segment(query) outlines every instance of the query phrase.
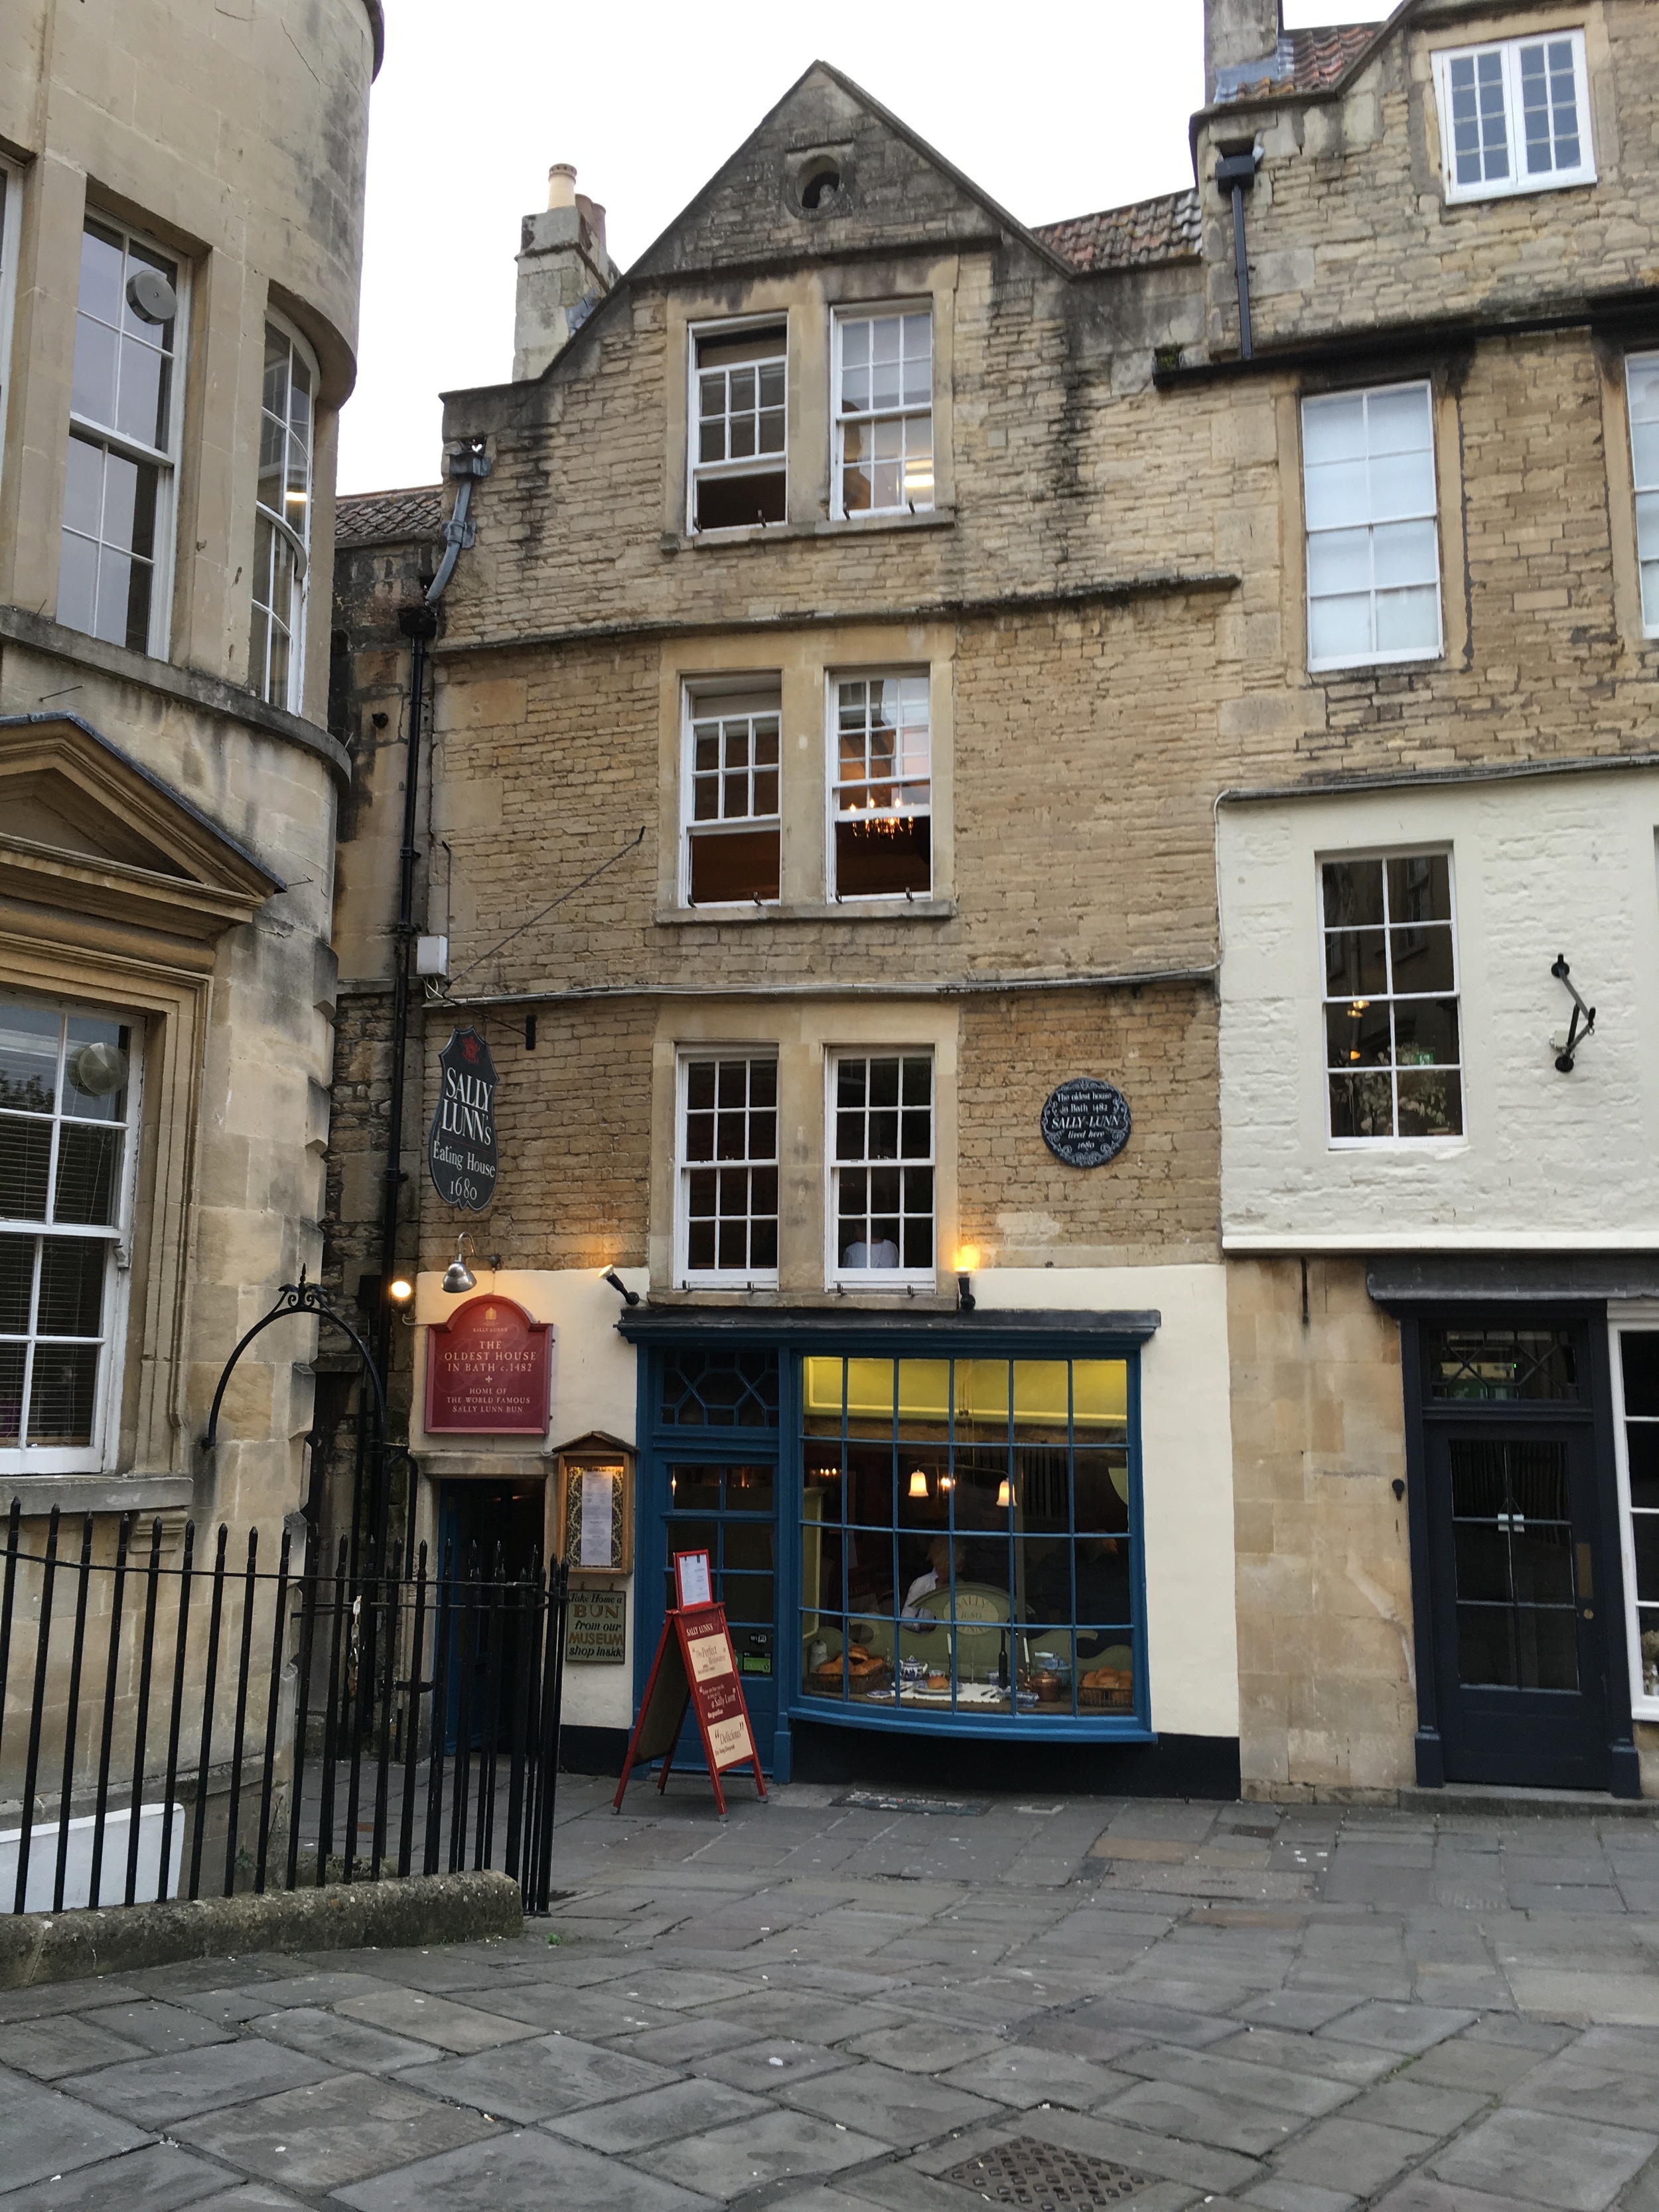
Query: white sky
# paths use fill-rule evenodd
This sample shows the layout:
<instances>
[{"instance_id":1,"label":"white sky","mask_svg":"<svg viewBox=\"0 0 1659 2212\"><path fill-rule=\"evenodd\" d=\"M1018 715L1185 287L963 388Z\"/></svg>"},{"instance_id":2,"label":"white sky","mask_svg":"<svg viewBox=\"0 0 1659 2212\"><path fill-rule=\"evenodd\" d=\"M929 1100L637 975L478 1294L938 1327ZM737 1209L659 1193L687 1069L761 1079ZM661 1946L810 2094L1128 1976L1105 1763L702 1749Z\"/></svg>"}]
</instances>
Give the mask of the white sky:
<instances>
[{"instance_id":1,"label":"white sky","mask_svg":"<svg viewBox=\"0 0 1659 2212\"><path fill-rule=\"evenodd\" d=\"M607 208L609 249L624 269L647 246L815 58L828 59L874 94L1024 222L1038 224L1191 184L1186 120L1201 97L1201 0L1024 0L1012 38L1006 6L983 0L927 0L872 16L780 9L776 0L621 0L586 11L511 0L389 0L386 59L373 97L358 386L343 416L340 489L363 491L435 481L441 466L441 391L506 380L511 368L514 264L521 216L545 205L547 167L556 160L577 164L580 188ZM1375 19L1389 11L1373 0L1285 0L1287 26Z\"/></svg>"}]
</instances>

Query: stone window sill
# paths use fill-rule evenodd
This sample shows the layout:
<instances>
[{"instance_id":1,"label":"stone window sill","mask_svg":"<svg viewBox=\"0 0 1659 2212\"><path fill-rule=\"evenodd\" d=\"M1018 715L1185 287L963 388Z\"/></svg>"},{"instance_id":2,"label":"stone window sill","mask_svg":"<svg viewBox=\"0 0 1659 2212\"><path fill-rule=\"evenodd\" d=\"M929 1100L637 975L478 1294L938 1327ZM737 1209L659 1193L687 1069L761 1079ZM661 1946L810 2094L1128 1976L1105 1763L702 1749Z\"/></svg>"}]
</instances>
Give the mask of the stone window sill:
<instances>
[{"instance_id":1,"label":"stone window sill","mask_svg":"<svg viewBox=\"0 0 1659 2212\"><path fill-rule=\"evenodd\" d=\"M100 1516L188 1512L192 1502L194 1485L187 1475L90 1474L0 1477L0 1516L5 1512L15 1498L20 1501L24 1518L46 1518L56 1506L66 1522L89 1514Z\"/></svg>"},{"instance_id":2,"label":"stone window sill","mask_svg":"<svg viewBox=\"0 0 1659 2212\"><path fill-rule=\"evenodd\" d=\"M658 927L747 926L808 922L818 924L939 921L955 919L958 910L956 902L944 899L883 900L821 903L793 902L787 906L744 906L690 908L659 908L653 919Z\"/></svg>"},{"instance_id":3,"label":"stone window sill","mask_svg":"<svg viewBox=\"0 0 1659 2212\"><path fill-rule=\"evenodd\" d=\"M939 507L919 513L842 518L823 517L810 522L756 526L693 534L672 532L664 532L659 542L665 554L689 550L708 552L753 544L954 527L957 516L954 507Z\"/></svg>"}]
</instances>

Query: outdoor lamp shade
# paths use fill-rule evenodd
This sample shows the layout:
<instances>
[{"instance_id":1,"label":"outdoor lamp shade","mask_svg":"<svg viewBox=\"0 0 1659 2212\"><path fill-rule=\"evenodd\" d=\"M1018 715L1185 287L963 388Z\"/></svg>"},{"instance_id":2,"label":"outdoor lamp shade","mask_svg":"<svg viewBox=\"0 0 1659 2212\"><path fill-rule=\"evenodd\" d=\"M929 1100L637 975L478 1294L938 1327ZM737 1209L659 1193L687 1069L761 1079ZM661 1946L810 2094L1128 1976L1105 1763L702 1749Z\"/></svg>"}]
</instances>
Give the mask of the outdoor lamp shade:
<instances>
[{"instance_id":1,"label":"outdoor lamp shade","mask_svg":"<svg viewBox=\"0 0 1659 2212\"><path fill-rule=\"evenodd\" d=\"M457 1295L469 1291L476 1286L476 1277L466 1266L463 1255L463 1237L458 1237L456 1255L443 1277L441 1287L446 1294Z\"/></svg>"},{"instance_id":2,"label":"outdoor lamp shade","mask_svg":"<svg viewBox=\"0 0 1659 2212\"><path fill-rule=\"evenodd\" d=\"M1011 1483L1006 1477L1000 1481L995 1504L1000 1508L1006 1509L1012 1505L1012 1494Z\"/></svg>"},{"instance_id":3,"label":"outdoor lamp shade","mask_svg":"<svg viewBox=\"0 0 1659 2212\"><path fill-rule=\"evenodd\" d=\"M919 1468L912 1471L908 1484L908 1496L913 1498L926 1498L928 1494L927 1474L923 1470Z\"/></svg>"}]
</instances>

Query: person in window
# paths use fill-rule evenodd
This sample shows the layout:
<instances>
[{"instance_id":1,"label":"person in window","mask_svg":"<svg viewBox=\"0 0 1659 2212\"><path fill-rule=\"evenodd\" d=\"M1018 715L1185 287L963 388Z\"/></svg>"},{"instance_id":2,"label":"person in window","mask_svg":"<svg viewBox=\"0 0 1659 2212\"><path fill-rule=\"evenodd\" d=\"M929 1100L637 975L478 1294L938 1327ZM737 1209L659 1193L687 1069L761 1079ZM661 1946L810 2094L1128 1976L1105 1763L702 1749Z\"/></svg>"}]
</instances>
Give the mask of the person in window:
<instances>
[{"instance_id":1,"label":"person in window","mask_svg":"<svg viewBox=\"0 0 1659 2212\"><path fill-rule=\"evenodd\" d=\"M896 1268L901 1262L897 1243L887 1238L873 1242L854 1241L848 1246L842 1265L849 1268Z\"/></svg>"},{"instance_id":2,"label":"person in window","mask_svg":"<svg viewBox=\"0 0 1659 2212\"><path fill-rule=\"evenodd\" d=\"M930 1538L927 1550L927 1567L909 1583L900 1618L906 1622L927 1626L933 1626L933 1615L924 1615L916 1611L921 1600L941 1588L948 1588L953 1569L959 1579L966 1546L941 1532Z\"/></svg>"}]
</instances>

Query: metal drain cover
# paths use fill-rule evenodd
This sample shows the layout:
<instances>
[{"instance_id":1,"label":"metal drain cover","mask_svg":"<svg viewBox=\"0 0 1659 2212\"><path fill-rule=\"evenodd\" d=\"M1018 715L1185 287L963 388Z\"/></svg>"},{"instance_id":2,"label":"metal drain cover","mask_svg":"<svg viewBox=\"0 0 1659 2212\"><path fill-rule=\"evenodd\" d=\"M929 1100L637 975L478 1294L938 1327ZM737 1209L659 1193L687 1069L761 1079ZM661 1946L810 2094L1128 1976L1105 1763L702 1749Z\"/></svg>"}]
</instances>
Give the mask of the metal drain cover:
<instances>
[{"instance_id":1,"label":"metal drain cover","mask_svg":"<svg viewBox=\"0 0 1659 2212\"><path fill-rule=\"evenodd\" d=\"M1060 2148L1033 2138L1021 2137L993 2148L942 2174L939 2178L975 2193L991 2203L1031 2208L1033 2212L1099 2212L1127 2201L1152 2183L1155 2178L1091 2155Z\"/></svg>"},{"instance_id":2,"label":"metal drain cover","mask_svg":"<svg viewBox=\"0 0 1659 2212\"><path fill-rule=\"evenodd\" d=\"M890 1813L979 1817L989 1811L988 1801L902 1795L856 1788L832 1801L836 1806Z\"/></svg>"}]
</instances>

